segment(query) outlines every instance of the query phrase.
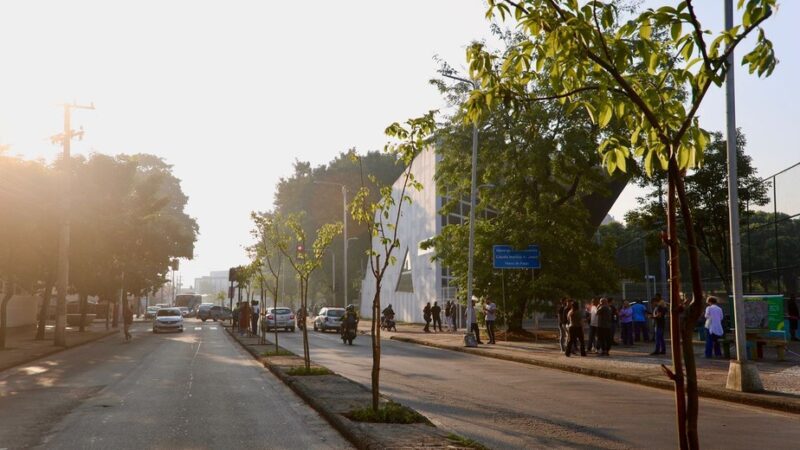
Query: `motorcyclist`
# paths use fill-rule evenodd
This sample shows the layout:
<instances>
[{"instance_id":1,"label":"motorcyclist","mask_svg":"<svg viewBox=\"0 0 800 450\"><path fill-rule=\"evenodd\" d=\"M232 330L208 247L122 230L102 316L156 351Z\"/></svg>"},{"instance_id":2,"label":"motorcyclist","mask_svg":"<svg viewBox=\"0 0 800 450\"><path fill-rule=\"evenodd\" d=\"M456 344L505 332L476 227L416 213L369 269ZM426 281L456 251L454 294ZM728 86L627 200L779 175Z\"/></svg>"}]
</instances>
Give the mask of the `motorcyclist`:
<instances>
[{"instance_id":1,"label":"motorcyclist","mask_svg":"<svg viewBox=\"0 0 800 450\"><path fill-rule=\"evenodd\" d=\"M382 311L382 323L384 327L388 330L389 328L393 328L394 324L395 311L394 313L391 303Z\"/></svg>"},{"instance_id":2,"label":"motorcyclist","mask_svg":"<svg viewBox=\"0 0 800 450\"><path fill-rule=\"evenodd\" d=\"M356 330L358 323L360 319L357 312L355 311L355 307L352 303L346 307L345 315L342 318L342 325L341 332L344 337L345 332L349 330Z\"/></svg>"}]
</instances>

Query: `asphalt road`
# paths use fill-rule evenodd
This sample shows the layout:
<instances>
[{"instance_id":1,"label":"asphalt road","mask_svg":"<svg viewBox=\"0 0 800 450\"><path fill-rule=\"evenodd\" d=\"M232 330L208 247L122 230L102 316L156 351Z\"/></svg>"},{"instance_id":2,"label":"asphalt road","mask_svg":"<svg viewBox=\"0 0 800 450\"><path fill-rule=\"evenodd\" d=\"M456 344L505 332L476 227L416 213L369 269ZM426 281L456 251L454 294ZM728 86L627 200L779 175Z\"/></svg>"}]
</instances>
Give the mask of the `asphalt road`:
<instances>
[{"instance_id":1,"label":"asphalt road","mask_svg":"<svg viewBox=\"0 0 800 450\"><path fill-rule=\"evenodd\" d=\"M0 373L0 448L121 449L338 448L352 447L318 415L290 391L286 386L253 360L214 322L203 324L190 318L185 333L152 335L147 323L135 324L133 341L126 344L118 334L92 344L68 350L23 366Z\"/></svg>"},{"instance_id":2,"label":"asphalt road","mask_svg":"<svg viewBox=\"0 0 800 450\"><path fill-rule=\"evenodd\" d=\"M382 393L423 413L439 426L476 440L491 448L616 448L676 449L674 410L674 397L671 392L522 364L393 341L382 340ZM755 448L796 449L800 442L800 417L718 401L701 399L700 435L702 447L712 449L750 449ZM371 353L369 336L359 336L352 347L343 345L337 334L309 331L311 356L314 361L365 385L370 383ZM281 333L281 345L301 355L301 333Z\"/></svg>"}]
</instances>

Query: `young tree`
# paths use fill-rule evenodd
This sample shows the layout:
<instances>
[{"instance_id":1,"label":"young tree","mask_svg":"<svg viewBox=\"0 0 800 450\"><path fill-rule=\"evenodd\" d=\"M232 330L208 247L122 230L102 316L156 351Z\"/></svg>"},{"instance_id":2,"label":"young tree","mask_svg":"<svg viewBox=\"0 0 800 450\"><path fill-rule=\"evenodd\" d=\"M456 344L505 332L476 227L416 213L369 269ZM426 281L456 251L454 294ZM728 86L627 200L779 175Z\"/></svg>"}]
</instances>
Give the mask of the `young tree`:
<instances>
[{"instance_id":1,"label":"young tree","mask_svg":"<svg viewBox=\"0 0 800 450\"><path fill-rule=\"evenodd\" d=\"M283 226L274 228L277 233L273 243L295 271L299 282L300 293L299 297L301 310L304 318L308 310L308 291L310 275L321 265L325 252L335 236L341 233L343 227L342 223L324 224L317 230L316 237L310 249L307 248L308 238L302 223L302 214L292 214L280 219ZM310 371L310 358L308 340L307 326L303 325L302 329L303 337L304 362L306 371Z\"/></svg>"},{"instance_id":2,"label":"young tree","mask_svg":"<svg viewBox=\"0 0 800 450\"><path fill-rule=\"evenodd\" d=\"M393 253L400 245L398 237L398 226L402 212L403 205L411 203L409 190L422 190L422 185L415 178L412 171L414 158L423 150L435 128L434 110L421 117L407 120L405 124L393 123L384 131L388 136L395 139L395 143L386 145L385 151L396 159L397 163L402 165L404 169L399 181L393 185L380 187L380 198L374 202L370 201L370 189L366 186L362 169L362 184L351 204L351 214L357 222L364 225L372 238L370 248L367 252L370 261L369 269L375 281L375 292L372 304L371 330L373 363L371 375L372 387L372 409L377 412L379 407L380 390L379 389L381 352L379 319L381 311L381 292L383 277L388 267L397 261ZM372 183L377 184L375 176L369 176Z\"/></svg>"},{"instance_id":3,"label":"young tree","mask_svg":"<svg viewBox=\"0 0 800 450\"><path fill-rule=\"evenodd\" d=\"M719 32L709 44L705 37L712 32L703 29L691 0L636 14L621 11L617 2L564 0L489 0L488 16L514 17L521 31L528 35L504 60L500 70L494 70L494 56L475 43L468 51L471 76L481 81L481 89L474 91L466 103L467 116L475 122L498 102L512 102L521 105L536 101L560 100L569 110L584 109L605 134L598 149L608 172L627 171L629 159L639 158L648 176L655 168L665 171L668 178L666 243L670 256L672 350L674 370L666 372L675 381L678 435L681 448L699 448L697 421L699 408L696 373L691 337L694 324L702 312L703 294L693 216L684 181L685 172L700 165L710 135L699 126L696 113L712 85L721 85L732 66L731 52L750 34L759 30L751 51L744 56L743 63L760 76L771 74L777 62L770 42L759 26L772 15L776 4L775 0L739 0L741 25ZM676 197L679 203L687 244L693 295L686 303L681 301ZM525 86L534 77L546 77L556 94L541 97L528 95ZM614 118L632 132L619 133L609 126Z\"/></svg>"},{"instance_id":4,"label":"young tree","mask_svg":"<svg viewBox=\"0 0 800 450\"><path fill-rule=\"evenodd\" d=\"M280 289L280 283L283 265L283 255L279 249L283 247L288 247L288 244L280 242L287 235L280 230L281 224L274 213L260 213L252 212L251 217L256 227L250 232L257 241L252 247L254 260L258 268L258 272L264 287L273 298L273 307L277 311ZM278 327L274 326L275 334L274 339L276 355L279 351ZM265 267L269 273L268 277L264 272Z\"/></svg>"}]
</instances>

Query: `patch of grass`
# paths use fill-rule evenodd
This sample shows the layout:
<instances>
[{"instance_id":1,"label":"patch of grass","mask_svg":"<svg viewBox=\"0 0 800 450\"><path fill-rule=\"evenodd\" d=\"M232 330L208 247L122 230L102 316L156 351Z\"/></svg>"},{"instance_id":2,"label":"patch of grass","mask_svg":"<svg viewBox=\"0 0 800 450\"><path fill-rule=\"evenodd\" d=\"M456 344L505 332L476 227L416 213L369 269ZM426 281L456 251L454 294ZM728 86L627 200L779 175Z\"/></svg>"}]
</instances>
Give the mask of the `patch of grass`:
<instances>
[{"instance_id":1,"label":"patch of grass","mask_svg":"<svg viewBox=\"0 0 800 450\"><path fill-rule=\"evenodd\" d=\"M489 450L487 447L474 440L451 433L446 438L459 447L471 448L479 450Z\"/></svg>"},{"instance_id":2,"label":"patch of grass","mask_svg":"<svg viewBox=\"0 0 800 450\"><path fill-rule=\"evenodd\" d=\"M321 367L311 367L308 371L305 367L301 366L302 367L296 367L289 369L286 373L291 376L307 376L328 375L334 373L327 368Z\"/></svg>"},{"instance_id":3,"label":"patch of grass","mask_svg":"<svg viewBox=\"0 0 800 450\"><path fill-rule=\"evenodd\" d=\"M346 416L354 421L361 422L381 423L404 424L408 424L421 423L430 424L427 418L412 409L395 402L389 402L380 406L377 412L373 410L371 406L353 411Z\"/></svg>"},{"instance_id":4,"label":"patch of grass","mask_svg":"<svg viewBox=\"0 0 800 450\"><path fill-rule=\"evenodd\" d=\"M292 356L295 354L287 350L281 348L276 352L274 349L263 352L261 356L267 357L278 356Z\"/></svg>"}]
</instances>

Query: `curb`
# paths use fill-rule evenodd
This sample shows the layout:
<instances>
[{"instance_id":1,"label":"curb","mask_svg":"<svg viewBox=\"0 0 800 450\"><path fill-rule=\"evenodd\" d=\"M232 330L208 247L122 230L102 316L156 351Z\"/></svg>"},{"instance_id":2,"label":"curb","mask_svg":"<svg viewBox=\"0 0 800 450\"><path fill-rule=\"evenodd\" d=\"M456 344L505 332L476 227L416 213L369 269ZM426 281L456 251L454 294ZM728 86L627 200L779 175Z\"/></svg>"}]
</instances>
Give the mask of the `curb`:
<instances>
[{"instance_id":1,"label":"curb","mask_svg":"<svg viewBox=\"0 0 800 450\"><path fill-rule=\"evenodd\" d=\"M120 332L120 330L110 330L102 332L97 336L91 338L73 345L69 345L64 347L60 347L52 346L50 351L27 358L7 366L0 367L0 372L12 369L52 355L64 351L82 346L91 343Z\"/></svg>"},{"instance_id":2,"label":"curb","mask_svg":"<svg viewBox=\"0 0 800 450\"><path fill-rule=\"evenodd\" d=\"M390 336L391 340L464 353L542 367L618 381L632 383L665 390L674 391L674 384L666 380L655 379L601 369L574 366L557 362L517 357L512 355L498 354L478 348L474 349L430 342L408 337ZM792 413L800 415L800 402L791 397L791 401L782 401L783 398L790 399L782 394L775 393L765 394L758 394L744 393L717 388L713 388L698 386L698 392L701 397Z\"/></svg>"},{"instance_id":3,"label":"curb","mask_svg":"<svg viewBox=\"0 0 800 450\"><path fill-rule=\"evenodd\" d=\"M350 420L338 413L332 411L320 402L291 376L286 374L278 365L272 364L253 349L240 341L229 328L225 328L227 334L266 368L293 391L297 395L319 414L346 439L357 448L361 450L366 450L380 448L386 448L382 443L359 431L359 427L355 426ZM332 371L332 376L339 377L356 386L360 389L365 389L360 385ZM447 448L462 448L454 445Z\"/></svg>"}]
</instances>

